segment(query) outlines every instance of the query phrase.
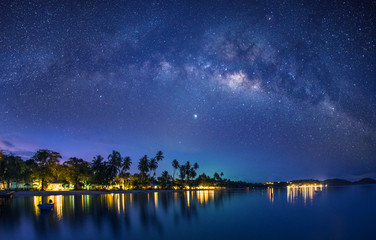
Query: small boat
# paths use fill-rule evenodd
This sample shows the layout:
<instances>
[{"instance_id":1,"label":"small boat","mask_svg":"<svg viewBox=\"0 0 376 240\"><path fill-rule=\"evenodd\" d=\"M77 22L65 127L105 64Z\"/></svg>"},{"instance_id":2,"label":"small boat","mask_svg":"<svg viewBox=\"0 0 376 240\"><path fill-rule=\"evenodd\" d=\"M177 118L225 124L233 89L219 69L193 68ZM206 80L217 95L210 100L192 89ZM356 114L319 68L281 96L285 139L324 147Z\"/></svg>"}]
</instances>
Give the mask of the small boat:
<instances>
[{"instance_id":1,"label":"small boat","mask_svg":"<svg viewBox=\"0 0 376 240\"><path fill-rule=\"evenodd\" d=\"M41 202L37 205L40 210L49 210L53 208L54 207L54 203L41 203Z\"/></svg>"}]
</instances>

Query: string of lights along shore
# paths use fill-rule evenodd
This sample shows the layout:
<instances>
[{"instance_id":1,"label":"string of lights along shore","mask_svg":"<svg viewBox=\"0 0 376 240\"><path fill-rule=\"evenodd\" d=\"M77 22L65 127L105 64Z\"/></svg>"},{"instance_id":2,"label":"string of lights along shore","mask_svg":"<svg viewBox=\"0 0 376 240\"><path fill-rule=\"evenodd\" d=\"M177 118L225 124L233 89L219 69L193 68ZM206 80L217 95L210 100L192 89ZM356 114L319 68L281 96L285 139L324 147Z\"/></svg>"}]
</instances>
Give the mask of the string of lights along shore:
<instances>
[{"instance_id":1,"label":"string of lights along shore","mask_svg":"<svg viewBox=\"0 0 376 240\"><path fill-rule=\"evenodd\" d=\"M346 178L350 180L376 176L376 63L375 23L376 5L373 1L110 1L0 1L0 149L6 154L12 153L26 160L31 158L38 149L49 149L61 153L63 161L75 156L90 161L97 155L108 156L114 149L136 161L145 154L152 155L161 148L165 154L156 175L160 175L162 170L172 171L171 160L177 159L181 162L200 162L198 174L222 172L230 179L257 182L302 179ZM133 164L129 172L137 172L137 164Z\"/></svg>"}]
</instances>

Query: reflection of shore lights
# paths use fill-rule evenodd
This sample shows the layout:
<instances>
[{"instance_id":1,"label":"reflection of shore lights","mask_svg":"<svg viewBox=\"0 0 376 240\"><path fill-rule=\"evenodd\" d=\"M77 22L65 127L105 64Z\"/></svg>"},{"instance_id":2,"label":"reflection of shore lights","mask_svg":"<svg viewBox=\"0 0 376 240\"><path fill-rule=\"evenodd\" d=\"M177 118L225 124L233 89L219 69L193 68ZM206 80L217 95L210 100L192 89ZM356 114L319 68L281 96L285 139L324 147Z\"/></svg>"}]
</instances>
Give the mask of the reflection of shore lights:
<instances>
[{"instance_id":1,"label":"reflection of shore lights","mask_svg":"<svg viewBox=\"0 0 376 240\"><path fill-rule=\"evenodd\" d=\"M116 197L117 197L117 204L118 214L120 214L121 210L120 197L118 193Z\"/></svg>"},{"instance_id":2,"label":"reflection of shore lights","mask_svg":"<svg viewBox=\"0 0 376 240\"><path fill-rule=\"evenodd\" d=\"M123 213L125 213L125 194L121 194L122 206Z\"/></svg>"},{"instance_id":3,"label":"reflection of shore lights","mask_svg":"<svg viewBox=\"0 0 376 240\"><path fill-rule=\"evenodd\" d=\"M38 206L37 205L42 202L42 197L40 196L34 196L34 202L35 212L39 211L38 210Z\"/></svg>"},{"instance_id":4,"label":"reflection of shore lights","mask_svg":"<svg viewBox=\"0 0 376 240\"><path fill-rule=\"evenodd\" d=\"M54 199L57 216L58 219L61 219L63 215L62 206L63 208L63 197L62 195L58 195L54 197Z\"/></svg>"},{"instance_id":5,"label":"reflection of shore lights","mask_svg":"<svg viewBox=\"0 0 376 240\"><path fill-rule=\"evenodd\" d=\"M196 189L225 189L225 187L221 187L211 186L205 186L199 185L201 186L196 187Z\"/></svg>"},{"instance_id":6,"label":"reflection of shore lights","mask_svg":"<svg viewBox=\"0 0 376 240\"><path fill-rule=\"evenodd\" d=\"M154 194L154 198L155 208L159 207L158 206L158 192L155 192Z\"/></svg>"},{"instance_id":7,"label":"reflection of shore lights","mask_svg":"<svg viewBox=\"0 0 376 240\"><path fill-rule=\"evenodd\" d=\"M287 188L305 188L309 187L318 188L322 189L323 187L323 185L321 184L311 184L297 185L291 184L293 185L288 185Z\"/></svg>"},{"instance_id":8,"label":"reflection of shore lights","mask_svg":"<svg viewBox=\"0 0 376 240\"><path fill-rule=\"evenodd\" d=\"M187 206L190 207L190 191L188 191L186 192L187 198Z\"/></svg>"},{"instance_id":9,"label":"reflection of shore lights","mask_svg":"<svg viewBox=\"0 0 376 240\"><path fill-rule=\"evenodd\" d=\"M53 196L48 196L45 199L48 203L51 199L54 204L54 210L56 210L56 214L58 219L61 219L63 214L62 208L63 204L63 196L61 195L57 195ZM34 196L33 198L35 210L35 213L38 213L38 204L43 203L43 199L42 196Z\"/></svg>"},{"instance_id":10,"label":"reflection of shore lights","mask_svg":"<svg viewBox=\"0 0 376 240\"><path fill-rule=\"evenodd\" d=\"M274 188L269 187L267 188L267 192L270 202L272 202L273 204L274 200Z\"/></svg>"},{"instance_id":11,"label":"reflection of shore lights","mask_svg":"<svg viewBox=\"0 0 376 240\"><path fill-rule=\"evenodd\" d=\"M287 186L287 201L291 203L294 203L295 200L300 194L305 204L307 201L308 200L312 200L313 198L314 193L318 191L322 191L323 187L323 185L319 184L312 184L296 185L292 184L292 185Z\"/></svg>"}]
</instances>

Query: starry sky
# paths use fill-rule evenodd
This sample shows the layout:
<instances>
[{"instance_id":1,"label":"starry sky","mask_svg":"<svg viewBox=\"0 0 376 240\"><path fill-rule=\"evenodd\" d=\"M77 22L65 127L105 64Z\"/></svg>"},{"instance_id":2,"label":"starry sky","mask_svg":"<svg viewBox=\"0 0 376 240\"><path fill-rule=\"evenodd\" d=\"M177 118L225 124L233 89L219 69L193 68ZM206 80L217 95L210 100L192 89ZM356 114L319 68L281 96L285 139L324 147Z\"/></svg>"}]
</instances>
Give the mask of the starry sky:
<instances>
[{"instance_id":1,"label":"starry sky","mask_svg":"<svg viewBox=\"0 0 376 240\"><path fill-rule=\"evenodd\" d=\"M222 171L227 178L256 182L310 178L323 179L337 177L356 179L363 177L376 177L376 110L375 37L376 3L371 1L132 1L0 1L0 149L20 155L27 159L38 149L46 148L61 152L64 159L75 156L91 161L94 155L101 154L106 156L114 149L132 158L134 163L144 154L152 156L160 149L165 153L165 160L161 162L157 175L164 168L172 172L171 161L175 158L181 161L199 162L200 168L197 173ZM134 172L138 169L135 163L130 170Z\"/></svg>"}]
</instances>

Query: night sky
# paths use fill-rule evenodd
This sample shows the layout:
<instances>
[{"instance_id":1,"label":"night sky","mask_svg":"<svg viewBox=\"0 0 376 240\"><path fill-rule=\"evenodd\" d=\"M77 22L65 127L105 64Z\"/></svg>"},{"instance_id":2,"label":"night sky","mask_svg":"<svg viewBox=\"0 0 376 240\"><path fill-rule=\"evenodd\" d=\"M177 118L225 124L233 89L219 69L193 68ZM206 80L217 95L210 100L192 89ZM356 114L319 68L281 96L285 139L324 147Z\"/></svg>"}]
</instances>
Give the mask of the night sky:
<instances>
[{"instance_id":1,"label":"night sky","mask_svg":"<svg viewBox=\"0 0 376 240\"><path fill-rule=\"evenodd\" d=\"M101 154L107 156L114 149L133 158L132 172L137 171L137 161L144 153L153 156L159 149L165 153L165 159L160 164L157 174L166 169L172 172L171 162L175 157L182 163L186 161L198 162L200 166L198 173L224 172L224 177L249 181L273 181L306 178L323 179L337 177L356 179L363 177L376 177L376 42L375 38L376 2L370 1L204 1L13 1L0 1L0 148L28 158L38 149L47 148L60 152L64 159L75 156L91 161L94 155Z\"/></svg>"}]
</instances>

